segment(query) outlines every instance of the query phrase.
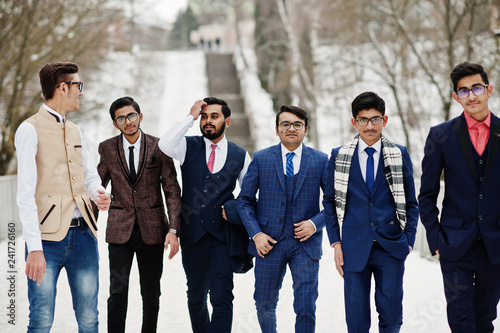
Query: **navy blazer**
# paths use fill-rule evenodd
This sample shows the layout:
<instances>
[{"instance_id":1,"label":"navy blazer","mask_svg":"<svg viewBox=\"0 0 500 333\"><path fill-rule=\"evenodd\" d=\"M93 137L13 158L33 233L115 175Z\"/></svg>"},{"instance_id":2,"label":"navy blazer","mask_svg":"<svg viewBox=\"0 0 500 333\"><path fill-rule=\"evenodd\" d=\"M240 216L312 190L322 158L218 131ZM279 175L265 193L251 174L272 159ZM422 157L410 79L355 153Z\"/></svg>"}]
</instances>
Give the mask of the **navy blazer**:
<instances>
[{"instance_id":1,"label":"navy blazer","mask_svg":"<svg viewBox=\"0 0 500 333\"><path fill-rule=\"evenodd\" d=\"M284 170L280 144L255 152L244 179L241 191L238 197L238 211L251 239L257 234L263 232L277 241L284 227L286 204L286 194ZM308 240L299 243L304 247L306 252L312 259L319 260L321 256L322 229L326 226L324 216L320 208L320 188L324 191L326 183L326 174L328 158L326 154L303 145L301 161L295 193L293 198L292 219L294 223L311 219L318 230ZM252 255L257 256L255 244L252 240L249 246L249 251ZM257 191L259 192L259 201L255 200Z\"/></svg>"},{"instance_id":2,"label":"navy blazer","mask_svg":"<svg viewBox=\"0 0 500 333\"><path fill-rule=\"evenodd\" d=\"M341 231L338 221L335 203L334 182L335 160L340 147L333 149L328 166L328 180L323 202L329 239L331 244L342 241L342 248L344 256L344 271L359 272L366 266L373 244L374 240L378 241L383 248L394 257L400 259L405 259L409 252L409 246L413 247L418 219L418 205L416 199L412 163L406 147L397 145L401 151L403 160L403 175L406 203L406 213L407 221L404 231L401 230L396 214L395 202L385 177L383 159L381 155L371 195L362 176L359 163L358 148L354 151L350 170L345 214Z\"/></svg>"},{"instance_id":3,"label":"navy blazer","mask_svg":"<svg viewBox=\"0 0 500 333\"><path fill-rule=\"evenodd\" d=\"M419 197L421 221L426 228L429 246L432 253L438 250L441 257L451 261L459 260L479 236L483 237L487 252L492 264L500 264L500 157L498 153L500 138L500 119L492 114L487 158L485 172L482 179L478 177L472 151L473 147L470 140L464 114L455 118L431 128L426 141L422 166L421 187ZM440 182L443 171L445 191L440 219L437 199L440 189Z\"/></svg>"}]
</instances>

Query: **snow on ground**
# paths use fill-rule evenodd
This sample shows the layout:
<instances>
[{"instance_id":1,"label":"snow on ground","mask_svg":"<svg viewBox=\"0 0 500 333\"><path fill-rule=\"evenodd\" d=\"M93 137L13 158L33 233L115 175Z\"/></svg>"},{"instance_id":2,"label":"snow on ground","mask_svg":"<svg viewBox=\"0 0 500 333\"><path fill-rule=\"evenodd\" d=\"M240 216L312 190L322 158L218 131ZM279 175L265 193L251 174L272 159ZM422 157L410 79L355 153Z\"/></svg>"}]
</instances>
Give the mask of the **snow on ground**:
<instances>
[{"instance_id":1,"label":"snow on ground","mask_svg":"<svg viewBox=\"0 0 500 333\"><path fill-rule=\"evenodd\" d=\"M130 95L138 101L144 114L143 130L159 137L173 124L188 113L190 107L195 100L207 96L203 52L193 51L152 54L154 68L144 75L154 81L136 93L126 90L114 91L103 104L107 108L114 99L125 94ZM408 256L404 284L404 321L402 332L411 333L423 332L430 333L450 332L446 320L444 293L439 263L421 257L417 250ZM16 238L16 251L15 298L7 297L10 284L7 266L7 240L0 242L0 271L5 273L0 278L0 332L25 332L28 321L28 306L24 265L24 246L22 236ZM191 332L186 300L186 281L179 252L171 261L165 259L162 280L162 293L157 332ZM317 303L317 332L346 332L344 314L342 278L336 273L333 261L333 250L329 248L325 234L323 246L324 255L320 263L319 286L319 297ZM253 298L254 275L251 271L242 275L235 275L233 332L239 333L259 331ZM259 135L260 140L257 146L261 148L278 142L274 134L274 124L269 99L259 89L251 70L243 74L246 83L241 85L256 91L248 92L245 97L252 97L250 105L256 106L247 113L255 115L254 124L260 127L267 127L271 134ZM53 333L77 332L66 275L63 270L59 280ZM99 304L100 332L106 332L106 310L109 285L107 246L104 240L107 213L99 216L100 281ZM277 311L278 332L293 332L294 322L292 280L288 272L284 280ZM142 321L142 307L137 266L135 262L131 272L127 324L127 332L139 332ZM93 120L84 122L83 129L94 153L97 143L117 133L113 128L108 114L103 111L97 113ZM115 71L126 70L131 66L127 56L115 56ZM7 323L8 306L11 299L15 299L16 309L15 327ZM372 303L372 332L377 332L377 315ZM188 134L199 134L198 124L195 124ZM124 80L131 79L124 74ZM22 228L18 222L17 229Z\"/></svg>"}]
</instances>

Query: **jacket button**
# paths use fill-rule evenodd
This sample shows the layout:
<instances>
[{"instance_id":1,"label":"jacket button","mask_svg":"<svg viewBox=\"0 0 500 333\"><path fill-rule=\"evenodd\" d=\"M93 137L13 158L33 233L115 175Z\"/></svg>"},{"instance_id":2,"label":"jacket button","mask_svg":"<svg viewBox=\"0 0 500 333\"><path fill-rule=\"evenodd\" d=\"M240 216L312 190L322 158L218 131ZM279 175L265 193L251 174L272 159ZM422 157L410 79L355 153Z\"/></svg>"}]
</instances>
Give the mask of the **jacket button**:
<instances>
[{"instance_id":1,"label":"jacket button","mask_svg":"<svg viewBox=\"0 0 500 333\"><path fill-rule=\"evenodd\" d=\"M207 206L203 205L200 207L204 208Z\"/></svg>"},{"instance_id":2,"label":"jacket button","mask_svg":"<svg viewBox=\"0 0 500 333\"><path fill-rule=\"evenodd\" d=\"M284 221L281 219L279 219L279 222L282 223Z\"/></svg>"},{"instance_id":3,"label":"jacket button","mask_svg":"<svg viewBox=\"0 0 500 333\"><path fill-rule=\"evenodd\" d=\"M370 223L370 226L373 227L374 227L375 224L374 223Z\"/></svg>"},{"instance_id":4,"label":"jacket button","mask_svg":"<svg viewBox=\"0 0 500 333\"><path fill-rule=\"evenodd\" d=\"M484 197L481 193L479 196L479 199L483 199Z\"/></svg>"},{"instance_id":5,"label":"jacket button","mask_svg":"<svg viewBox=\"0 0 500 333\"><path fill-rule=\"evenodd\" d=\"M207 193L207 192L206 188L203 192L206 193Z\"/></svg>"},{"instance_id":6,"label":"jacket button","mask_svg":"<svg viewBox=\"0 0 500 333\"><path fill-rule=\"evenodd\" d=\"M212 221L212 224L216 223L214 222L216 221Z\"/></svg>"},{"instance_id":7,"label":"jacket button","mask_svg":"<svg viewBox=\"0 0 500 333\"><path fill-rule=\"evenodd\" d=\"M203 224L204 222L204 220L199 221Z\"/></svg>"},{"instance_id":8,"label":"jacket button","mask_svg":"<svg viewBox=\"0 0 500 333\"><path fill-rule=\"evenodd\" d=\"M481 158L479 161L480 166L481 165L483 164L483 160Z\"/></svg>"},{"instance_id":9,"label":"jacket button","mask_svg":"<svg viewBox=\"0 0 500 333\"><path fill-rule=\"evenodd\" d=\"M485 180L483 179L485 178L481 177L479 178L480 182L483 182Z\"/></svg>"},{"instance_id":10,"label":"jacket button","mask_svg":"<svg viewBox=\"0 0 500 333\"><path fill-rule=\"evenodd\" d=\"M206 179L207 179L211 176L209 176L207 174Z\"/></svg>"},{"instance_id":11,"label":"jacket button","mask_svg":"<svg viewBox=\"0 0 500 333\"><path fill-rule=\"evenodd\" d=\"M370 202L369 205L371 207L375 206L374 205L374 204Z\"/></svg>"},{"instance_id":12,"label":"jacket button","mask_svg":"<svg viewBox=\"0 0 500 333\"><path fill-rule=\"evenodd\" d=\"M479 221L482 221L483 220L483 216L481 215L478 216Z\"/></svg>"},{"instance_id":13,"label":"jacket button","mask_svg":"<svg viewBox=\"0 0 500 333\"><path fill-rule=\"evenodd\" d=\"M282 208L284 205L283 201L281 204Z\"/></svg>"}]
</instances>

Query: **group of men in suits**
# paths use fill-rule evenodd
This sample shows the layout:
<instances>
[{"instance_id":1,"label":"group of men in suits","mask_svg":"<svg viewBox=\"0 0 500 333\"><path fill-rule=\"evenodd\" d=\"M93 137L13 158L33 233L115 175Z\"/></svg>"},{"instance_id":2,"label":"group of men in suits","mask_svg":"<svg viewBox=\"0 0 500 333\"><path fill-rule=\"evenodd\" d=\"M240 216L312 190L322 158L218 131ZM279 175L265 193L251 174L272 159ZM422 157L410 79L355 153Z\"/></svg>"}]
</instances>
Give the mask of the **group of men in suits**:
<instances>
[{"instance_id":1,"label":"group of men in suits","mask_svg":"<svg viewBox=\"0 0 500 333\"><path fill-rule=\"evenodd\" d=\"M388 122L384 100L374 92L364 92L353 99L351 125L357 133L351 142L332 150L331 157L302 143L308 132L308 114L300 107L283 105L276 116L275 131L281 143L254 153L253 161L243 148L227 140L225 133L231 122L231 111L225 101L212 97L196 101L187 116L174 125L160 139L144 133L140 128L143 115L137 102L130 97L119 98L112 103L109 111L113 124L121 133L99 144L100 161L97 167L93 166L78 127L65 119L66 112L78 109L83 86L75 63L51 63L41 69L40 78L46 102L37 114L21 125L16 134L19 171L18 202L26 240L26 269L30 307L29 331L49 331L53 320L57 277L62 266L67 270L80 332L97 332L97 275L96 218L91 210L109 210L106 233L110 270L110 295L108 299L108 332L124 332L130 271L134 255L137 259L143 303L143 332L156 332L164 251L170 247L169 260L180 250L187 281L188 308L193 332L231 332L233 316L233 273L245 273L252 268L255 256L255 301L261 332L276 332L276 308L287 264L293 276L295 332L314 332L323 227L327 229L337 271L343 277L346 320L349 332L368 332L370 328L370 292L372 275L375 281L375 302L379 317L378 332L399 332L403 321L402 307L404 263L414 244L419 208L431 252L439 256L443 276L449 324L453 332L492 332L500 291L500 213L495 190L500 181L500 120L488 110L488 99L493 93L487 75L480 65L468 63L457 64L451 75L455 99L465 110L459 117L431 128L425 146L419 203L416 199L412 163L407 149L388 140L381 132ZM445 194L440 219L437 200L444 171ZM186 132L198 119L202 136L185 136ZM174 166L172 158L180 162L182 175L182 196ZM233 195L237 182L242 186L238 198ZM207 304L208 295L212 308L211 318ZM324 211L319 208L322 190ZM111 182L111 194L104 193ZM162 191L167 206L168 218L164 206Z\"/></svg>"}]
</instances>

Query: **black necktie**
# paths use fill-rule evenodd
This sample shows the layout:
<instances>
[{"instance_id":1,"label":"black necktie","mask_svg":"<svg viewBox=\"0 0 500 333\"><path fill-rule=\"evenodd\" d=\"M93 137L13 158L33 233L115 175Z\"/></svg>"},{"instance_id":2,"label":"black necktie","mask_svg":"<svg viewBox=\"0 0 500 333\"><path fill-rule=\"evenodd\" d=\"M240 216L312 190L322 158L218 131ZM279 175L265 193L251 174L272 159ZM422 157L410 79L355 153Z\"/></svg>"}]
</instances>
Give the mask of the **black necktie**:
<instances>
[{"instance_id":1,"label":"black necktie","mask_svg":"<svg viewBox=\"0 0 500 333\"><path fill-rule=\"evenodd\" d=\"M129 149L129 177L132 184L134 184L136 180L136 173L134 159L134 146L130 146Z\"/></svg>"}]
</instances>

